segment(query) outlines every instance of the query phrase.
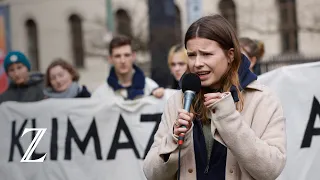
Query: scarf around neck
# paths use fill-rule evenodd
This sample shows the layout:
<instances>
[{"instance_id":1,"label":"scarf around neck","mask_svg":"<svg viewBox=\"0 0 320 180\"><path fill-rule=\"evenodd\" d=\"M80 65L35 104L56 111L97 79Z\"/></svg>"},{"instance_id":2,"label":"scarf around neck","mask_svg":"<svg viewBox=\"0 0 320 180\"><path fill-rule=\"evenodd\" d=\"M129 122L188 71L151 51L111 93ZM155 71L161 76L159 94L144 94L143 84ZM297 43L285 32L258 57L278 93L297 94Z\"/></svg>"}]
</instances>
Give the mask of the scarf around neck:
<instances>
[{"instance_id":1,"label":"scarf around neck","mask_svg":"<svg viewBox=\"0 0 320 180\"><path fill-rule=\"evenodd\" d=\"M241 54L241 63L239 68L238 73L240 84L240 91L244 90L250 83L256 80L257 80L257 75L250 71L250 61L245 55ZM230 90L232 96L235 102L238 102L239 100L237 91L235 86L233 85Z\"/></svg>"},{"instance_id":2,"label":"scarf around neck","mask_svg":"<svg viewBox=\"0 0 320 180\"><path fill-rule=\"evenodd\" d=\"M117 76L115 72L115 68L113 67L111 68L109 77L107 78L107 82L112 88L115 91L122 89L126 89L127 91L128 97L126 98L132 100L138 96L143 95L144 95L145 79L145 77L143 71L135 65L133 65L134 73L132 79L132 85L128 87L124 87L120 84Z\"/></svg>"},{"instance_id":3,"label":"scarf around neck","mask_svg":"<svg viewBox=\"0 0 320 180\"><path fill-rule=\"evenodd\" d=\"M68 89L62 92L58 92L53 89L54 88L48 87L50 88L45 88L43 92L45 96L46 96L50 98L73 98L77 96L80 91L81 93L81 88L77 82L73 82L69 87Z\"/></svg>"}]
</instances>

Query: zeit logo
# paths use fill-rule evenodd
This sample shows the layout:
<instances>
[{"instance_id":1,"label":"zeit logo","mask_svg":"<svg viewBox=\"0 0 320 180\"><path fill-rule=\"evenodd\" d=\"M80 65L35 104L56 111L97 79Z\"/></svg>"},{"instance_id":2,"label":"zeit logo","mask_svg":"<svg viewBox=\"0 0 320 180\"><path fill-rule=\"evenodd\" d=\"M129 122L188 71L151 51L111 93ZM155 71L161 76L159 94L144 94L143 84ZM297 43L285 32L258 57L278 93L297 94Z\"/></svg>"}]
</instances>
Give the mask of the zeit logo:
<instances>
[{"instance_id":1,"label":"zeit logo","mask_svg":"<svg viewBox=\"0 0 320 180\"><path fill-rule=\"evenodd\" d=\"M31 143L20 161L21 162L43 162L46 156L46 154L44 154L41 158L33 160L31 159L30 158L32 154L35 150L37 146L41 140L43 136L47 129L45 128L25 128L21 137L25 134L31 131L35 131L37 132Z\"/></svg>"},{"instance_id":2,"label":"zeit logo","mask_svg":"<svg viewBox=\"0 0 320 180\"><path fill-rule=\"evenodd\" d=\"M16 149L18 149L18 152L22 158L20 162L43 162L46 158L50 158L50 160L58 160L58 131L59 127L57 118L52 118L52 126L51 135L50 150L49 157L47 157L47 153L40 153L36 152L36 147L37 147L46 131L46 128L36 128L36 119L31 119L32 128L25 128L29 120L25 120L19 129L17 126L16 120L12 122L11 137L11 142L8 161L12 162L15 156ZM114 160L116 156L117 151L123 149L132 149L137 159L144 159L146 156L153 142L153 138L158 128L159 124L161 120L161 114L148 114L140 116L140 123L151 122L156 123L149 138L148 143L145 149L143 157L141 157L135 144L130 131L122 116L120 114L118 121L117 127L115 131L110 149L107 155L106 160ZM97 160L102 160L102 153L100 139L98 135L98 132L95 118L94 117L89 128L83 140L80 139L76 130L72 124L70 119L68 117L67 124L67 133L65 138L64 151L64 160L72 160L72 154L72 139L75 144L84 155L91 138L93 141L95 154ZM29 132L33 133L32 134L32 141L27 149L24 154L24 149L20 141L20 138ZM123 131L128 140L127 142L120 142L120 135L121 131Z\"/></svg>"}]
</instances>

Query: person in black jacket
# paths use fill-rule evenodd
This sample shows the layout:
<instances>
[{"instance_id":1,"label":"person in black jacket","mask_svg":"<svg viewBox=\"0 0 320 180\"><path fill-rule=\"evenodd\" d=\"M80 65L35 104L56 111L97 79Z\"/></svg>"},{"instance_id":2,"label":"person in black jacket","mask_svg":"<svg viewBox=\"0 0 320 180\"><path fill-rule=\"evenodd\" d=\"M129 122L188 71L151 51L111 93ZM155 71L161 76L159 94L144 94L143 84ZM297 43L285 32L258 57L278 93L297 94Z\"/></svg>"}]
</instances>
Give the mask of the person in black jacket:
<instances>
[{"instance_id":1,"label":"person in black jacket","mask_svg":"<svg viewBox=\"0 0 320 180\"><path fill-rule=\"evenodd\" d=\"M0 104L7 101L28 102L33 102L41 100L44 98L43 89L43 75L40 73L30 73L31 67L30 61L28 59L22 52L18 51L10 51L6 56L4 60L3 66L9 78L10 83L8 89L0 95Z\"/></svg>"},{"instance_id":2,"label":"person in black jacket","mask_svg":"<svg viewBox=\"0 0 320 180\"><path fill-rule=\"evenodd\" d=\"M48 98L86 98L91 97L91 93L87 90L86 86L82 86L78 84L79 76L79 74L75 68L70 64L64 60L62 59L57 59L52 62L47 69L46 74L46 87L43 91L47 99Z\"/></svg>"}]
</instances>

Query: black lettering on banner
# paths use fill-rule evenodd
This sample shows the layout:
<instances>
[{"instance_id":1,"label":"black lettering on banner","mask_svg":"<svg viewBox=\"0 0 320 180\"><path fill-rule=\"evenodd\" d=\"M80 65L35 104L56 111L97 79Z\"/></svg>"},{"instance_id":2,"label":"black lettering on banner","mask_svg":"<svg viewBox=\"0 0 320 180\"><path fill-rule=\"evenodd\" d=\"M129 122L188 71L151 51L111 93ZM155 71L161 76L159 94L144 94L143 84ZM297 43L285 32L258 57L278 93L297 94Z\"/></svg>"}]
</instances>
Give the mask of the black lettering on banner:
<instances>
[{"instance_id":1,"label":"black lettering on banner","mask_svg":"<svg viewBox=\"0 0 320 180\"><path fill-rule=\"evenodd\" d=\"M52 125L51 140L50 155L50 159L53 160L57 160L58 152L58 125L57 118L52 118Z\"/></svg>"},{"instance_id":2,"label":"black lettering on banner","mask_svg":"<svg viewBox=\"0 0 320 180\"><path fill-rule=\"evenodd\" d=\"M320 105L318 100L314 97L312 105L312 107L309 119L305 132L301 146L301 148L306 148L311 146L312 138L312 137L316 135L320 135L320 128L314 128L314 126L317 115L320 117Z\"/></svg>"},{"instance_id":3,"label":"black lettering on banner","mask_svg":"<svg viewBox=\"0 0 320 180\"><path fill-rule=\"evenodd\" d=\"M12 122L11 139L10 153L9 158L9 162L13 161L14 153L14 147L17 146L21 157L23 156L24 152L24 151L21 145L19 140L26 126L28 120L26 118L23 123L18 132L18 134L16 134L16 121L14 121Z\"/></svg>"},{"instance_id":4,"label":"black lettering on banner","mask_svg":"<svg viewBox=\"0 0 320 180\"><path fill-rule=\"evenodd\" d=\"M152 145L154 140L154 136L158 129L159 125L161 121L161 115L163 114L150 114L146 115L141 115L141 122L156 122L155 126L152 133L151 134L146 148L145 151L143 159L145 159L146 156Z\"/></svg>"},{"instance_id":5,"label":"black lettering on banner","mask_svg":"<svg viewBox=\"0 0 320 180\"><path fill-rule=\"evenodd\" d=\"M36 148L32 154L31 159L31 160L35 160L40 158L44 156L46 153L37 153L36 150ZM31 120L32 124L32 128L37 128L36 125L36 119L33 119ZM32 131L32 134L31 143L34 138L36 134L36 131Z\"/></svg>"},{"instance_id":6,"label":"black lettering on banner","mask_svg":"<svg viewBox=\"0 0 320 180\"><path fill-rule=\"evenodd\" d=\"M137 158L140 159L140 157L137 149L135 145L131 134L128 127L125 122L123 118L120 113L120 115L117 127L109 153L107 157L107 160L111 160L115 159L116 154L118 149L133 149L134 152ZM122 143L119 142L119 140L121 131L122 129L128 139L128 142Z\"/></svg>"},{"instance_id":7,"label":"black lettering on banner","mask_svg":"<svg viewBox=\"0 0 320 180\"><path fill-rule=\"evenodd\" d=\"M96 158L99 160L102 160L101 147L99 137L97 132L97 128L96 124L95 119L94 117L93 120L89 129L83 141L80 140L78 135L73 126L69 118L68 117L68 121L67 134L65 144L65 160L71 160L71 150L72 152L71 144L71 140L74 139L74 140L83 154L84 154L90 139L91 138L93 138L95 147Z\"/></svg>"}]
</instances>

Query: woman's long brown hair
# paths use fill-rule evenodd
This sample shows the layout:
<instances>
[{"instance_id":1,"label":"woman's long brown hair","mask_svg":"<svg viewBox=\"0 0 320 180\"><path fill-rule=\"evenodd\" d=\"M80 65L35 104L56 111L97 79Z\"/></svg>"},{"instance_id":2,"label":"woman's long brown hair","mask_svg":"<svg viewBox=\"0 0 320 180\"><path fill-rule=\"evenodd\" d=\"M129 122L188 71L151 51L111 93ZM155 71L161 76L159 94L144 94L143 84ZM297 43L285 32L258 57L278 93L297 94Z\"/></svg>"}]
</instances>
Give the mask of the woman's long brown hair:
<instances>
[{"instance_id":1,"label":"woman's long brown hair","mask_svg":"<svg viewBox=\"0 0 320 180\"><path fill-rule=\"evenodd\" d=\"M236 105L238 111L242 111L244 102L243 97L240 91L241 90L238 74L238 70L240 66L241 61L241 57L240 46L234 29L230 23L226 19L219 15L214 15L210 16L206 16L201 18L192 24L189 28L186 33L184 42L186 47L187 42L192 39L197 37L202 38L209 39L217 42L224 51L226 55L229 59L228 52L232 47L234 50L234 59L230 62L228 70L220 80L222 87L219 89L223 92L227 92L230 91L231 87L235 86L238 94L239 100ZM204 95L205 93L203 87L195 98L192 104L191 111L193 113L200 119L205 123L208 122L208 110L204 104ZM186 72L190 72L189 68Z\"/></svg>"}]
</instances>

